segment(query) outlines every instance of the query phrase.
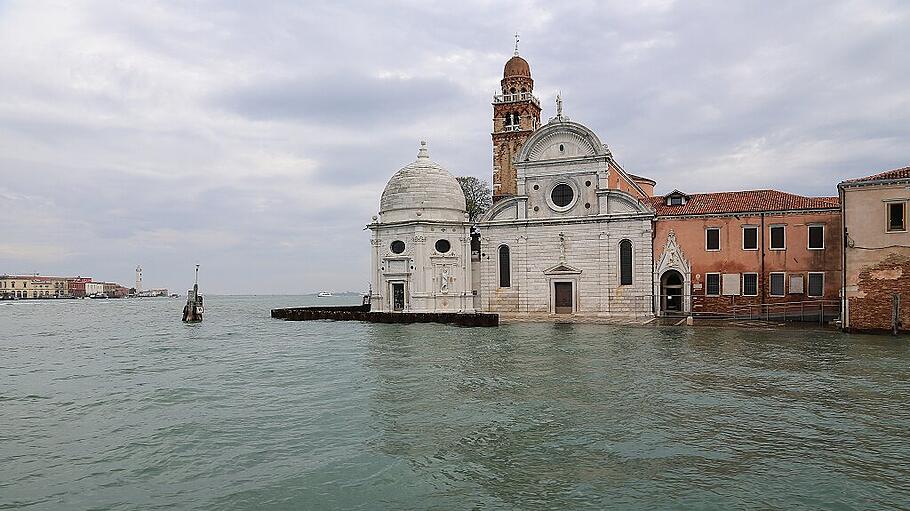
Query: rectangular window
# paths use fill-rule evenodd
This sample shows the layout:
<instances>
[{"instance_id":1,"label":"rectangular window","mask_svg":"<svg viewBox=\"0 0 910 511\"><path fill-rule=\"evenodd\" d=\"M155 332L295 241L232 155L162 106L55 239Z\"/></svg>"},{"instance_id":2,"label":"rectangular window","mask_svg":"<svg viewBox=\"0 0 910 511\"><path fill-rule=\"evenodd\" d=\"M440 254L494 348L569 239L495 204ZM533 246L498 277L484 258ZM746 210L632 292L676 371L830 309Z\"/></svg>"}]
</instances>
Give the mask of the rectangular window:
<instances>
[{"instance_id":1,"label":"rectangular window","mask_svg":"<svg viewBox=\"0 0 910 511\"><path fill-rule=\"evenodd\" d=\"M785 226L780 225L778 226L770 226L770 250L785 250Z\"/></svg>"},{"instance_id":2,"label":"rectangular window","mask_svg":"<svg viewBox=\"0 0 910 511\"><path fill-rule=\"evenodd\" d=\"M811 297L822 297L824 294L824 272L810 272L808 275L808 291L807 295Z\"/></svg>"},{"instance_id":3,"label":"rectangular window","mask_svg":"<svg viewBox=\"0 0 910 511\"><path fill-rule=\"evenodd\" d=\"M886 203L888 219L888 226L887 231L891 232L894 231L906 231L905 212L905 203L902 202Z\"/></svg>"},{"instance_id":4,"label":"rectangular window","mask_svg":"<svg viewBox=\"0 0 910 511\"><path fill-rule=\"evenodd\" d=\"M670 201L670 205L682 205L682 197L680 196L671 196Z\"/></svg>"},{"instance_id":5,"label":"rectangular window","mask_svg":"<svg viewBox=\"0 0 910 511\"><path fill-rule=\"evenodd\" d=\"M754 226L743 226L743 250L758 250L758 227Z\"/></svg>"},{"instance_id":6,"label":"rectangular window","mask_svg":"<svg viewBox=\"0 0 910 511\"><path fill-rule=\"evenodd\" d=\"M785 296L785 273L770 273L770 296Z\"/></svg>"},{"instance_id":7,"label":"rectangular window","mask_svg":"<svg viewBox=\"0 0 910 511\"><path fill-rule=\"evenodd\" d=\"M706 234L706 250L711 251L715 251L720 250L720 228L707 228L705 232Z\"/></svg>"},{"instance_id":8,"label":"rectangular window","mask_svg":"<svg viewBox=\"0 0 910 511\"><path fill-rule=\"evenodd\" d=\"M742 288L742 292L743 296L757 296L758 292L757 290L758 278L758 273L744 273L742 277L743 281Z\"/></svg>"},{"instance_id":9,"label":"rectangular window","mask_svg":"<svg viewBox=\"0 0 910 511\"><path fill-rule=\"evenodd\" d=\"M736 273L731 274L723 274L722 281L722 294L725 296L734 296L740 294L740 274Z\"/></svg>"},{"instance_id":10,"label":"rectangular window","mask_svg":"<svg viewBox=\"0 0 910 511\"><path fill-rule=\"evenodd\" d=\"M792 294L800 294L804 293L804 278L802 274L790 274L789 293Z\"/></svg>"},{"instance_id":11,"label":"rectangular window","mask_svg":"<svg viewBox=\"0 0 910 511\"><path fill-rule=\"evenodd\" d=\"M824 249L824 225L808 225L808 249L813 250L820 250Z\"/></svg>"},{"instance_id":12,"label":"rectangular window","mask_svg":"<svg viewBox=\"0 0 910 511\"><path fill-rule=\"evenodd\" d=\"M720 296L720 273L705 273L706 281L706 295L711 296Z\"/></svg>"}]
</instances>

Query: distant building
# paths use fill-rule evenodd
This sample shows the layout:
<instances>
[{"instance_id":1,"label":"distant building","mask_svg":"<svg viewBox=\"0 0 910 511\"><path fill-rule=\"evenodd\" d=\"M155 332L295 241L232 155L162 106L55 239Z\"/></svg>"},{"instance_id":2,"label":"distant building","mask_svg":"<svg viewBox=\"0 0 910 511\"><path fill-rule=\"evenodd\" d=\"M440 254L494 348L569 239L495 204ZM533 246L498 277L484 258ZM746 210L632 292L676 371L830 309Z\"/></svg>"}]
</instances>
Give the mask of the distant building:
<instances>
[{"instance_id":1,"label":"distant building","mask_svg":"<svg viewBox=\"0 0 910 511\"><path fill-rule=\"evenodd\" d=\"M104 290L104 294L111 298L123 298L129 296L129 290L123 286L117 283L102 283Z\"/></svg>"},{"instance_id":2,"label":"distant building","mask_svg":"<svg viewBox=\"0 0 910 511\"><path fill-rule=\"evenodd\" d=\"M104 293L104 282L85 282L84 285L85 295L88 296Z\"/></svg>"},{"instance_id":3,"label":"distant building","mask_svg":"<svg viewBox=\"0 0 910 511\"><path fill-rule=\"evenodd\" d=\"M35 275L24 276L8 275L4 275L0 277L0 298L9 299L28 299L59 298L68 296L68 290L66 279L61 277L51 277Z\"/></svg>"},{"instance_id":4,"label":"distant building","mask_svg":"<svg viewBox=\"0 0 910 511\"><path fill-rule=\"evenodd\" d=\"M77 277L68 279L68 283L71 295L71 296L80 298L86 296L85 285L87 283L92 282L92 278L86 278L79 276L81 277Z\"/></svg>"},{"instance_id":5,"label":"distant building","mask_svg":"<svg viewBox=\"0 0 910 511\"><path fill-rule=\"evenodd\" d=\"M842 207L846 240L843 253L844 265L843 315L845 328L850 331L910 331L910 233L908 229L908 209L910 202L910 166L844 182L838 185Z\"/></svg>"}]
</instances>

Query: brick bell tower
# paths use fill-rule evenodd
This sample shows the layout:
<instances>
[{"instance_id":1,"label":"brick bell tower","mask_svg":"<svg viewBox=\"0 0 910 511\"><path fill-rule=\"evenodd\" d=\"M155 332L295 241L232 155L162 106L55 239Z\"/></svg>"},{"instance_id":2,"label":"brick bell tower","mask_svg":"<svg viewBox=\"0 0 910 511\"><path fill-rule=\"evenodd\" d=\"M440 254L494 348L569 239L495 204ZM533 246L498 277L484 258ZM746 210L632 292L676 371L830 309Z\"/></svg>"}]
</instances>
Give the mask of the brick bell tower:
<instances>
[{"instance_id":1,"label":"brick bell tower","mask_svg":"<svg viewBox=\"0 0 910 511\"><path fill-rule=\"evenodd\" d=\"M533 83L528 62L518 55L518 34L516 40L514 54L505 65L501 83L502 93L493 96L493 130L492 134L493 150L493 201L517 194L517 175L513 162L524 143L539 126L541 109L539 101L533 94Z\"/></svg>"}]
</instances>

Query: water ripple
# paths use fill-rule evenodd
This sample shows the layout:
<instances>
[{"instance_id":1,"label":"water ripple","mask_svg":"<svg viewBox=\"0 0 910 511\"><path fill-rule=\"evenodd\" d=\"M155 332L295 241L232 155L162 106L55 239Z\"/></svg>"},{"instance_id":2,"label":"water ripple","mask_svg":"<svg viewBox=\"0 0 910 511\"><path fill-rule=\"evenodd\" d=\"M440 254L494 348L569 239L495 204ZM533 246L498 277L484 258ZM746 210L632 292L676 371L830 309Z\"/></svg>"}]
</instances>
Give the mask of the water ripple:
<instances>
[{"instance_id":1,"label":"water ripple","mask_svg":"<svg viewBox=\"0 0 910 511\"><path fill-rule=\"evenodd\" d=\"M852 336L829 332L661 328L528 324L481 330L432 325L380 325L326 322L292 323L268 319L268 308L301 304L303 299L284 297L209 297L209 315L201 325L181 325L179 300L77 301L3 304L0 331L19 333L0 342L0 509L108 510L131 509L732 509L904 509L910 501L910 407L910 344L904 339Z\"/></svg>"}]
</instances>

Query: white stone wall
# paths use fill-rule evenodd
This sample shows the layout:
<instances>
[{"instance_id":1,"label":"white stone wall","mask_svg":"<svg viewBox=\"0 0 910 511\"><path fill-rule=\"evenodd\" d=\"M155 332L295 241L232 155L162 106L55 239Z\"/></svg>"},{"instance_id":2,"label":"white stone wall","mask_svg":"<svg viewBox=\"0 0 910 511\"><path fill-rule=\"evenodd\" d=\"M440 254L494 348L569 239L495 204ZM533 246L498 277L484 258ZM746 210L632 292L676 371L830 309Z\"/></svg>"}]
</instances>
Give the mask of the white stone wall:
<instances>
[{"instance_id":1,"label":"white stone wall","mask_svg":"<svg viewBox=\"0 0 910 511\"><path fill-rule=\"evenodd\" d=\"M474 312L474 300L472 291L469 223L426 222L422 223L371 224L369 228L373 231L372 250L371 311L393 311L390 283L401 282L405 284L405 312ZM447 239L451 247L448 253L439 253L434 249L438 239ZM395 255L391 250L391 243L397 240L405 242L405 251ZM443 287L444 268L447 286Z\"/></svg>"},{"instance_id":2,"label":"white stone wall","mask_svg":"<svg viewBox=\"0 0 910 511\"><path fill-rule=\"evenodd\" d=\"M555 281L571 281L575 283L575 313L602 316L646 316L652 314L651 294L653 267L651 242L652 222L648 215L629 215L623 218L603 218L574 222L539 224L490 224L481 226L480 303L483 311L523 314L553 314L553 295L551 283ZM633 243L633 285L619 285L619 242L627 238ZM499 247L502 243L510 246L512 270L511 288L499 288ZM559 241L561 232L565 241Z\"/></svg>"}]
</instances>

